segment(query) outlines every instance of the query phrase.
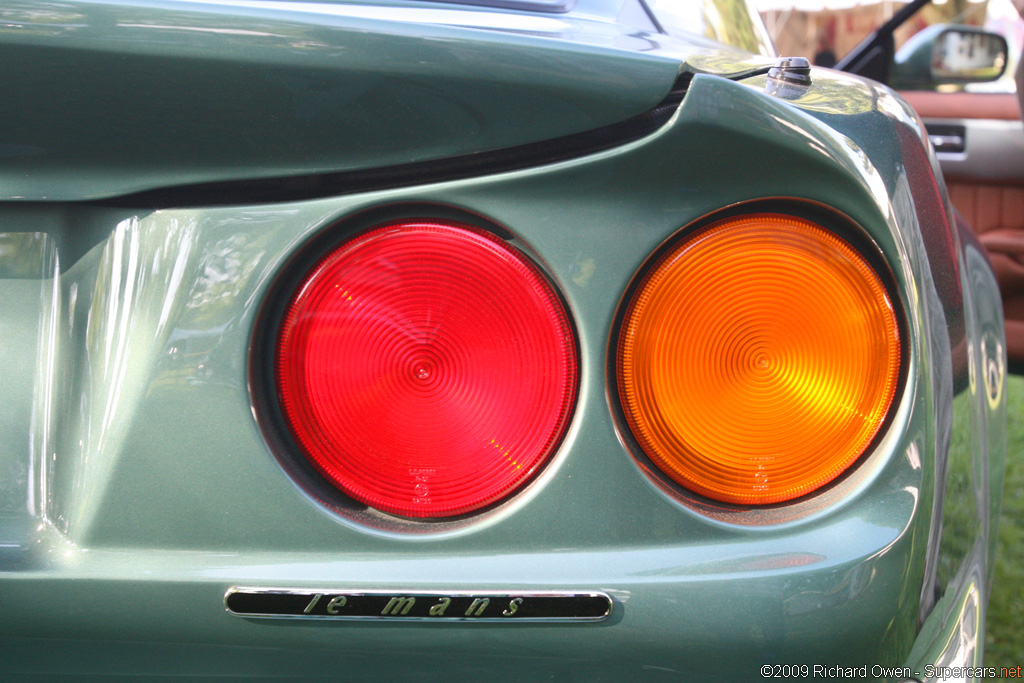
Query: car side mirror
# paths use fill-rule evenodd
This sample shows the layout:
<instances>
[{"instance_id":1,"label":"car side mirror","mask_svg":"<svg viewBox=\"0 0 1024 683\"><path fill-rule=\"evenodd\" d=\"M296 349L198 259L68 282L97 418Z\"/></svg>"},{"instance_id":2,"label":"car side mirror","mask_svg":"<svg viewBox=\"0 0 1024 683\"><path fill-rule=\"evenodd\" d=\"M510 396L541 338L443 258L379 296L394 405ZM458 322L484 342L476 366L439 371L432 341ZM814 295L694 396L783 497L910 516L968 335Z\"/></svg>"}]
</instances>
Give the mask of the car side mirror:
<instances>
[{"instance_id":1,"label":"car side mirror","mask_svg":"<svg viewBox=\"0 0 1024 683\"><path fill-rule=\"evenodd\" d=\"M931 89L939 85L971 83L993 81L1002 76L1007 66L1008 44L1003 36L970 26L939 24L923 30L914 36L896 53L891 85L898 89Z\"/></svg>"}]
</instances>

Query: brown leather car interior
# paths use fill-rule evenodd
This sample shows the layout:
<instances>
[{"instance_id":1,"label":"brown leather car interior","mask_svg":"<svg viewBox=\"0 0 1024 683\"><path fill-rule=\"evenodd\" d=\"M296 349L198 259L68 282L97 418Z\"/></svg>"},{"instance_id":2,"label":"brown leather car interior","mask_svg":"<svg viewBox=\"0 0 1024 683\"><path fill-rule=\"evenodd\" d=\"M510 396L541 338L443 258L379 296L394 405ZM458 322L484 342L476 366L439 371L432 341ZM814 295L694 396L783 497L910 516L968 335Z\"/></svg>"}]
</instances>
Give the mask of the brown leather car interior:
<instances>
[{"instance_id":1,"label":"brown leather car interior","mask_svg":"<svg viewBox=\"0 0 1024 683\"><path fill-rule=\"evenodd\" d=\"M1007 350L1011 368L1020 373L1024 361L1024 188L955 180L950 180L948 184L951 201L976 231L992 262L1001 289L1006 320Z\"/></svg>"},{"instance_id":2,"label":"brown leather car interior","mask_svg":"<svg viewBox=\"0 0 1024 683\"><path fill-rule=\"evenodd\" d=\"M1017 120L1021 117L1017 96L1012 93L984 93L913 91L902 91L901 94L923 118Z\"/></svg>"},{"instance_id":3,"label":"brown leather car interior","mask_svg":"<svg viewBox=\"0 0 1024 683\"><path fill-rule=\"evenodd\" d=\"M1024 373L1024 184L1014 180L989 179L960 175L943 166L951 202L977 233L993 264L1002 293L1006 322L1007 350L1011 372ZM904 96L930 126L931 121L965 119L1020 120L1021 110L1016 94L902 92ZM966 151L970 153L969 139Z\"/></svg>"}]
</instances>

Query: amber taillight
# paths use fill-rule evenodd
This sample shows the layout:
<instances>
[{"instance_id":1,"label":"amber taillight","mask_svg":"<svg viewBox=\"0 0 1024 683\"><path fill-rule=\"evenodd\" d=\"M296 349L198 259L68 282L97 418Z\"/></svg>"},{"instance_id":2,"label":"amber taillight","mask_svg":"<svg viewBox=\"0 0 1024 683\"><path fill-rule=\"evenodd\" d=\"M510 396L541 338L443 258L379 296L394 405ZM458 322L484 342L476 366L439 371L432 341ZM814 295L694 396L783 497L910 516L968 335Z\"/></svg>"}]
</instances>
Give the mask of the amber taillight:
<instances>
[{"instance_id":1,"label":"amber taillight","mask_svg":"<svg viewBox=\"0 0 1024 683\"><path fill-rule=\"evenodd\" d=\"M302 454L325 479L351 498L381 511L412 518L445 518L469 513L494 504L521 488L550 458L565 433L577 392L577 351L572 327L562 302L542 272L519 250L485 230L455 222L418 220L386 224L355 236L330 251L304 276L286 308L278 334L274 370L278 398L287 427Z\"/></svg>"},{"instance_id":2,"label":"amber taillight","mask_svg":"<svg viewBox=\"0 0 1024 683\"><path fill-rule=\"evenodd\" d=\"M795 499L826 485L855 463L876 436L892 407L900 373L901 340L897 316L885 284L867 260L839 235L813 222L788 215L763 213L723 219L690 234L671 247L648 270L627 305L617 345L616 374L622 409L635 440L656 467L681 486L714 500L738 504L763 505Z\"/></svg>"}]
</instances>

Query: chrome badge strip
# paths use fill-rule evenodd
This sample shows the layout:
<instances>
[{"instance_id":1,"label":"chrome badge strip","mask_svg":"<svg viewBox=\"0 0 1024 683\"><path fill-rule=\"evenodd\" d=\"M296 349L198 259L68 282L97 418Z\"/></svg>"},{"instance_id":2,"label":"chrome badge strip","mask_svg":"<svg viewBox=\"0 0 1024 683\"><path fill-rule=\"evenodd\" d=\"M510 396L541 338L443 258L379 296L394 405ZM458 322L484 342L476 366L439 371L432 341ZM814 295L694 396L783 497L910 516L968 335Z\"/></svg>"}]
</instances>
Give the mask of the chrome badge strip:
<instances>
[{"instance_id":1,"label":"chrome badge strip","mask_svg":"<svg viewBox=\"0 0 1024 683\"><path fill-rule=\"evenodd\" d=\"M224 596L226 611L241 617L298 619L426 621L473 621L490 622L513 621L598 621L606 619L612 612L612 599L604 593L547 593L419 592L276 589L233 587Z\"/></svg>"}]
</instances>

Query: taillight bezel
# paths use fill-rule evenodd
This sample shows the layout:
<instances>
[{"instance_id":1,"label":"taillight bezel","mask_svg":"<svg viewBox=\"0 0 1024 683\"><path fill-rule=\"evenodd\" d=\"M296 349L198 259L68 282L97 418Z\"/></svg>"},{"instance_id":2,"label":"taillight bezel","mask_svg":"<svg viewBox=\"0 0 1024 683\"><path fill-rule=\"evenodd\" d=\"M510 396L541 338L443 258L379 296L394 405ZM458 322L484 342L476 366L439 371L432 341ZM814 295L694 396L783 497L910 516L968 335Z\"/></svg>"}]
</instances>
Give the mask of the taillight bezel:
<instances>
[{"instance_id":1,"label":"taillight bezel","mask_svg":"<svg viewBox=\"0 0 1024 683\"><path fill-rule=\"evenodd\" d=\"M572 429L579 405L582 365L579 335L572 310L551 270L528 245L504 227L482 216L448 206L431 204L407 204L374 208L335 221L301 245L278 270L276 277L267 287L262 306L254 322L249 361L249 387L255 416L277 462L299 489L325 508L363 528L404 533L441 533L465 527L529 498L539 482L552 470ZM515 253L541 277L561 308L568 328L575 369L570 403L560 433L543 459L529 476L498 500L463 514L436 518L409 517L376 509L356 500L338 488L310 462L292 432L278 397L275 360L279 334L293 296L308 274L333 250L379 228L398 223L419 221L464 226L489 235Z\"/></svg>"},{"instance_id":2,"label":"taillight bezel","mask_svg":"<svg viewBox=\"0 0 1024 683\"><path fill-rule=\"evenodd\" d=\"M634 274L619 300L610 332L606 354L606 376L608 400L619 437L637 466L656 487L675 501L708 517L743 525L757 525L779 523L801 516L807 511L835 502L849 491L851 482L860 480L867 461L872 460L901 410L913 354L909 339L909 323L897 279L879 245L867 231L850 218L830 206L797 198L773 198L743 202L706 214L676 230L648 256ZM879 278L892 304L900 344L901 354L892 401L877 431L860 455L841 474L819 488L796 498L775 503L747 504L725 502L713 499L687 488L673 479L650 458L631 427L619 386L619 350L627 316L636 295L659 264L680 245L709 226L733 218L760 213L786 215L814 223L842 239L862 257Z\"/></svg>"}]
</instances>

